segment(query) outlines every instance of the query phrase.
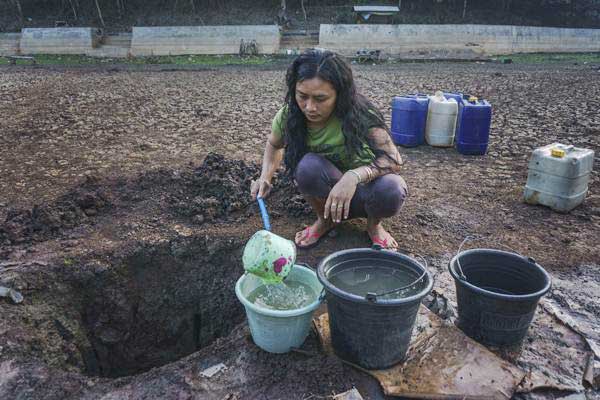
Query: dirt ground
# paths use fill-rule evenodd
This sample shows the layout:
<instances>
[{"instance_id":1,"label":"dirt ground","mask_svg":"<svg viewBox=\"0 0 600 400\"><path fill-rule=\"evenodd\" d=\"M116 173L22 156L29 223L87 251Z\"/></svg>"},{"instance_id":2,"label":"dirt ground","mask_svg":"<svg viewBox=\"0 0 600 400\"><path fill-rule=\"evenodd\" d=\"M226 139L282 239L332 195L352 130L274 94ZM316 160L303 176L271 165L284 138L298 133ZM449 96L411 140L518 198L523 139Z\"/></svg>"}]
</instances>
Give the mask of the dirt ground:
<instances>
[{"instance_id":1,"label":"dirt ground","mask_svg":"<svg viewBox=\"0 0 600 400\"><path fill-rule=\"evenodd\" d=\"M258 398L321 398L357 386L366 398L383 397L373 379L319 352L314 335L306 342L306 352L280 356L265 354L251 345L243 311L233 293L233 285L241 273L241 248L262 223L248 195L249 181L258 175L261 155L273 115L281 105L284 92L284 68L280 65L264 67L228 67L178 71L168 68L129 69L120 65L99 68L1 68L0 78L0 285L14 287L26 298L21 306L0 300L0 392L19 398ZM596 158L585 203L565 215L543 207L523 204L522 195L527 176L527 162L534 148L557 141L600 150L600 67L596 65L526 65L482 63L410 63L353 66L359 87L385 113L389 123L391 96L415 92L460 91L488 99L494 110L489 152L486 156L464 156L451 149L425 147L400 150L405 162L403 176L409 185L409 197L400 215L385 223L398 240L402 252L424 256L438 277L447 275L446 265L467 235L481 235L487 239L470 247L508 248L534 258L562 283L581 280L582 270L587 271L581 285L561 285L561 297L597 286L600 263L600 161ZM289 238L313 217L286 177L280 176L269 204L274 232ZM298 259L315 267L321 258L339 249L370 246L361 220L344 223L315 249L300 254ZM197 372L218 361L230 366L227 375L214 381L199 380ZM579 295L579 304L599 319L599 300Z\"/></svg>"}]
</instances>

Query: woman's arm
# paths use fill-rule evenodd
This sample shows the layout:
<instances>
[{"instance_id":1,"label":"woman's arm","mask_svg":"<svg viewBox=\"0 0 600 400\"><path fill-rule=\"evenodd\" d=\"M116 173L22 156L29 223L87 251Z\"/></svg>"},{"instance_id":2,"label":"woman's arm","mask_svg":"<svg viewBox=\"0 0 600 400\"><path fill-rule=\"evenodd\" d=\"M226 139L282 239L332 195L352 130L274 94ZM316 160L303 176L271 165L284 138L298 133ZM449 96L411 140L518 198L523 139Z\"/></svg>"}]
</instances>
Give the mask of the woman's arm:
<instances>
[{"instance_id":1,"label":"woman's arm","mask_svg":"<svg viewBox=\"0 0 600 400\"><path fill-rule=\"evenodd\" d=\"M262 197L266 197L269 193L272 187L271 183L273 176L279 167L283 158L284 150L284 145L283 140L272 132L268 137L263 156L261 175L258 180L251 182L251 195L254 200L257 196Z\"/></svg>"},{"instance_id":2,"label":"woman's arm","mask_svg":"<svg viewBox=\"0 0 600 400\"><path fill-rule=\"evenodd\" d=\"M353 169L360 177L360 182L363 183L371 181L376 178L391 173L396 174L400 172L403 161L399 153L388 132L381 128L372 128L369 133L369 143L374 150L378 150L383 153L376 158L370 165L363 166Z\"/></svg>"},{"instance_id":3,"label":"woman's arm","mask_svg":"<svg viewBox=\"0 0 600 400\"><path fill-rule=\"evenodd\" d=\"M346 171L342 177L332 189L327 199L324 210L324 218L326 219L331 215L333 221L339 223L342 219L347 219L349 215L351 200L359 183L364 183L369 182L378 177L390 173L397 173L401 170L402 159L389 134L383 128L372 128L369 133L369 143L374 150L378 150L383 153L370 164Z\"/></svg>"}]
</instances>

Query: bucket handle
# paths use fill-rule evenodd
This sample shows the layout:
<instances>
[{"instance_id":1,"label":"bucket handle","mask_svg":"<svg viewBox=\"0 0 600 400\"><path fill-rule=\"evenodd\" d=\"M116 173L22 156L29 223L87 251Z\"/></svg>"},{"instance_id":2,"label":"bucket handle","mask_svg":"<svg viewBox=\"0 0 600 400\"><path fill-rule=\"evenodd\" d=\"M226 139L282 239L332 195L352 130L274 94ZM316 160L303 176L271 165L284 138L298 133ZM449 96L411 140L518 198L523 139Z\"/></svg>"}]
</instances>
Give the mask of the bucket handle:
<instances>
[{"instance_id":1,"label":"bucket handle","mask_svg":"<svg viewBox=\"0 0 600 400\"><path fill-rule=\"evenodd\" d=\"M421 280L427 276L428 264L425 258L418 254L414 254L423 260L424 266L423 264L424 270L423 272L416 280L409 284L389 291L377 294L378 293L367 293L364 299L372 303L377 302L378 297L387 295L395 293L401 291L410 287L421 281ZM323 301L325 298L326 292L324 287L319 296L319 301ZM376 250L382 250L381 246L375 245L372 248Z\"/></svg>"},{"instance_id":2,"label":"bucket handle","mask_svg":"<svg viewBox=\"0 0 600 400\"><path fill-rule=\"evenodd\" d=\"M370 302L376 302L378 297L384 296L402 291L414 285L422 280L427 275L428 265L426 259L422 256L418 254L414 254L423 260L424 266L424 271L416 280L409 284L392 290L381 293L375 294L377 293L368 293L365 295L365 299Z\"/></svg>"},{"instance_id":3,"label":"bucket handle","mask_svg":"<svg viewBox=\"0 0 600 400\"><path fill-rule=\"evenodd\" d=\"M325 300L326 294L325 288L324 287L318 297L319 302L323 302L324 298Z\"/></svg>"},{"instance_id":4,"label":"bucket handle","mask_svg":"<svg viewBox=\"0 0 600 400\"><path fill-rule=\"evenodd\" d=\"M456 256L460 254L463 247L467 242L484 240L489 238L485 236L466 236L464 240L461 243L457 251ZM531 257L526 257L521 254L510 247L504 244L500 244L498 245L516 254L532 263L536 263L535 259ZM459 278L464 281L467 281L467 277L463 273L462 267L460 264L460 257L456 257L456 260L459 274Z\"/></svg>"}]
</instances>

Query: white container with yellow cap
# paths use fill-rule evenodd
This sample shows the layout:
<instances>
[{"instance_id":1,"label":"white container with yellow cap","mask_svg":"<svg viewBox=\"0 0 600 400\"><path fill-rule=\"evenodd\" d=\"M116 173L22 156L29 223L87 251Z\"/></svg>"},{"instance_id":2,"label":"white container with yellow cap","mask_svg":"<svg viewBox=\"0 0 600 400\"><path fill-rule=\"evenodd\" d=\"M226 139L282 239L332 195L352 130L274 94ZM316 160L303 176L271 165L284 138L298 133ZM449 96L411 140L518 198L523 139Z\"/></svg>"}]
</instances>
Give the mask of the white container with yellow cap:
<instances>
[{"instance_id":1,"label":"white container with yellow cap","mask_svg":"<svg viewBox=\"0 0 600 400\"><path fill-rule=\"evenodd\" d=\"M541 204L560 212L568 212L583 202L587 193L589 179L593 166L594 151L558 143L554 143L534 150L529 163L528 177L524 193L524 201L530 204Z\"/></svg>"},{"instance_id":2,"label":"white container with yellow cap","mask_svg":"<svg viewBox=\"0 0 600 400\"><path fill-rule=\"evenodd\" d=\"M457 121L458 105L454 98L446 99L442 91L437 91L434 96L429 96L428 112L425 131L425 137L426 141L430 146L439 147L452 147L454 142L455 130Z\"/></svg>"}]
</instances>

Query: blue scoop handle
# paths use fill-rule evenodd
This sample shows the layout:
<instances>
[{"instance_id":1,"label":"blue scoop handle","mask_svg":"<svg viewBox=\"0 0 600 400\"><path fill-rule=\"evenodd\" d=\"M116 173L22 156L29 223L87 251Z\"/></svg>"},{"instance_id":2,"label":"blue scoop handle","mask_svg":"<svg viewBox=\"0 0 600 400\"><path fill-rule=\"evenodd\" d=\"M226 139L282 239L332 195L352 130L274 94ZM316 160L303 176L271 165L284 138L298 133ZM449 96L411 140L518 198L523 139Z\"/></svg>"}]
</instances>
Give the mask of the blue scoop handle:
<instances>
[{"instance_id":1,"label":"blue scoop handle","mask_svg":"<svg viewBox=\"0 0 600 400\"><path fill-rule=\"evenodd\" d=\"M263 221L264 229L268 231L271 231L271 227L269 219L269 216L267 211L266 206L262 197L257 197L257 201L260 209L261 216Z\"/></svg>"}]
</instances>

